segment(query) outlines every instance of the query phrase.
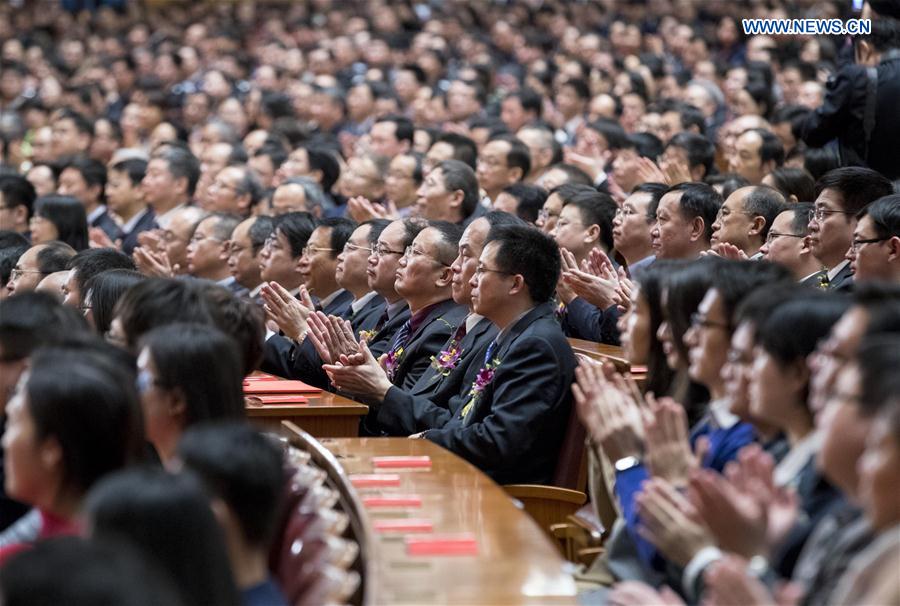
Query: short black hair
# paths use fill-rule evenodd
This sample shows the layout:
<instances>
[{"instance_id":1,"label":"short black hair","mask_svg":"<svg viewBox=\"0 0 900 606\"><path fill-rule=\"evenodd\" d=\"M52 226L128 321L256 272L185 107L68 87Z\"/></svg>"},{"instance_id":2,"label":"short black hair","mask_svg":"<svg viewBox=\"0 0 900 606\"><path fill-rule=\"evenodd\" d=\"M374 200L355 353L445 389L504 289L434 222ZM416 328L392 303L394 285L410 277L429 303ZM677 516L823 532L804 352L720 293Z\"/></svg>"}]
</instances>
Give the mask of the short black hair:
<instances>
[{"instance_id":1,"label":"short black hair","mask_svg":"<svg viewBox=\"0 0 900 606\"><path fill-rule=\"evenodd\" d=\"M242 365L236 342L218 329L208 324L174 323L154 328L141 339L141 346L148 349L155 365L157 384L166 389L177 389L184 395L186 407L185 413L187 426L206 421L218 419L243 419L245 414L242 387ZM203 373L197 372L202 367Z\"/></svg>"},{"instance_id":2,"label":"short black hair","mask_svg":"<svg viewBox=\"0 0 900 606\"><path fill-rule=\"evenodd\" d=\"M637 185L632 190L631 194L642 193L650 194L651 198L647 208L647 221L656 221L656 214L659 202L661 198L668 190L668 186L662 183L657 183L649 182Z\"/></svg>"},{"instance_id":3,"label":"short black hair","mask_svg":"<svg viewBox=\"0 0 900 606\"><path fill-rule=\"evenodd\" d=\"M457 256L458 244L464 230L462 226L458 224L440 220L428 221L427 227L435 230L439 233L440 239L437 248L439 262L447 266L451 265Z\"/></svg>"},{"instance_id":4,"label":"short black hair","mask_svg":"<svg viewBox=\"0 0 900 606\"><path fill-rule=\"evenodd\" d=\"M178 449L179 457L186 467L198 476L213 495L223 500L236 517L245 542L259 548L266 548L274 538L285 480L283 469L284 460L282 448L271 438L247 424L233 422L208 424L189 429L180 440Z\"/></svg>"},{"instance_id":5,"label":"short black hair","mask_svg":"<svg viewBox=\"0 0 900 606\"><path fill-rule=\"evenodd\" d=\"M489 142L499 141L508 143L510 148L506 156L506 163L509 168L520 168L522 172L519 181L523 180L527 177L531 170L531 163L530 152L527 146L519 139L513 135L509 134L503 134L490 137Z\"/></svg>"},{"instance_id":6,"label":"short black hair","mask_svg":"<svg viewBox=\"0 0 900 606\"><path fill-rule=\"evenodd\" d=\"M87 249L79 252L69 260L66 269L75 271L74 279L81 294L81 304L86 291L85 286L88 280L105 271L121 269L126 270L135 270L134 262L129 256L117 250L109 248L99 248L95 249Z\"/></svg>"},{"instance_id":7,"label":"short black hair","mask_svg":"<svg viewBox=\"0 0 900 606\"><path fill-rule=\"evenodd\" d=\"M651 159L655 162L658 157L663 153L663 144L661 140L651 133L645 132L638 132L626 136L621 146L622 149L633 149L639 156Z\"/></svg>"},{"instance_id":8,"label":"short black hair","mask_svg":"<svg viewBox=\"0 0 900 606\"><path fill-rule=\"evenodd\" d=\"M557 243L550 236L531 226L501 225L490 229L485 245L497 241L498 245L496 260L499 270L515 275L522 275L531 299L536 305L548 302L554 294L561 271L561 262Z\"/></svg>"},{"instance_id":9,"label":"short black hair","mask_svg":"<svg viewBox=\"0 0 900 606\"><path fill-rule=\"evenodd\" d=\"M93 606L99 604L116 604L122 606L155 606L159 604L184 605L170 580L147 563L139 552L131 546L120 542L91 540L72 536L40 541L11 559L0 571L0 591L7 606L24 606L28 604L66 604L70 606Z\"/></svg>"},{"instance_id":10,"label":"short black hair","mask_svg":"<svg viewBox=\"0 0 900 606\"><path fill-rule=\"evenodd\" d=\"M372 219L365 222L361 225L370 225L370 230L367 239L370 247L374 247L376 244L381 234L384 230L392 221L385 219Z\"/></svg>"},{"instance_id":11,"label":"short black hair","mask_svg":"<svg viewBox=\"0 0 900 606\"><path fill-rule=\"evenodd\" d=\"M530 226L531 224L520 218L507 212L492 210L477 218L480 219L484 219L487 221L491 228L496 226L505 225Z\"/></svg>"},{"instance_id":12,"label":"short black hair","mask_svg":"<svg viewBox=\"0 0 900 606\"><path fill-rule=\"evenodd\" d=\"M714 188L704 183L692 182L687 182L671 186L665 193L682 192L679 202L679 209L685 219L690 221L697 217L703 219L705 226L705 237L708 242L712 235L712 226L722 205L723 199Z\"/></svg>"},{"instance_id":13,"label":"short black hair","mask_svg":"<svg viewBox=\"0 0 900 606\"><path fill-rule=\"evenodd\" d=\"M45 244L37 253L37 262L38 270L45 276L56 272L65 270L69 261L77 252L69 245L60 241L52 241Z\"/></svg>"},{"instance_id":14,"label":"short black hair","mask_svg":"<svg viewBox=\"0 0 900 606\"><path fill-rule=\"evenodd\" d=\"M504 98L517 98L521 106L524 111L534 113L536 119L540 119L542 115L543 105L543 99L535 90L529 87L522 87L517 91L509 94Z\"/></svg>"},{"instance_id":15,"label":"short black hair","mask_svg":"<svg viewBox=\"0 0 900 606\"><path fill-rule=\"evenodd\" d=\"M586 101L590 99L590 87L584 79L578 78L569 78L560 83L560 88L567 86L571 87L576 94L582 101Z\"/></svg>"},{"instance_id":16,"label":"short black hair","mask_svg":"<svg viewBox=\"0 0 900 606\"><path fill-rule=\"evenodd\" d=\"M84 115L70 108L62 108L55 117L54 122L65 120L71 120L78 131L82 134L87 134L93 137L93 125L91 121L87 119Z\"/></svg>"},{"instance_id":17,"label":"short black hair","mask_svg":"<svg viewBox=\"0 0 900 606\"><path fill-rule=\"evenodd\" d=\"M319 221L316 227L326 228L330 228L330 240L329 247L332 249L329 255L332 258L336 258L342 252L345 245L357 227L357 223L351 219L340 217L329 217Z\"/></svg>"},{"instance_id":18,"label":"short black hair","mask_svg":"<svg viewBox=\"0 0 900 606\"><path fill-rule=\"evenodd\" d=\"M112 165L109 170L123 173L127 175L133 186L138 186L145 176L148 163L147 161L139 158L133 158L120 161Z\"/></svg>"},{"instance_id":19,"label":"short black hair","mask_svg":"<svg viewBox=\"0 0 900 606\"><path fill-rule=\"evenodd\" d=\"M316 170L321 171L322 176L321 181L321 187L326 193L330 192L332 188L340 176L341 172L340 165L332 152L326 149L307 144L302 146L306 151L310 170L314 171Z\"/></svg>"},{"instance_id":20,"label":"short black hair","mask_svg":"<svg viewBox=\"0 0 900 606\"><path fill-rule=\"evenodd\" d=\"M684 150L688 158L689 169L698 166L702 166L705 171L704 175L709 175L713 172L715 156L715 145L705 137L699 134L690 132L681 132L672 136L665 148L676 147Z\"/></svg>"},{"instance_id":21,"label":"short black hair","mask_svg":"<svg viewBox=\"0 0 900 606\"><path fill-rule=\"evenodd\" d=\"M725 317L731 319L737 307L746 296L758 290L767 290L774 286L793 282L790 272L781 265L765 261L741 261L723 260L711 278L711 287L716 289L722 301ZM732 324L731 329L735 328Z\"/></svg>"},{"instance_id":22,"label":"short black hair","mask_svg":"<svg viewBox=\"0 0 900 606\"><path fill-rule=\"evenodd\" d=\"M64 306L53 296L44 292L30 291L0 300L0 347L2 347L2 361L8 362L27 358L37 349L60 341L63 337L78 334L87 334L89 330L83 316L70 306Z\"/></svg>"},{"instance_id":23,"label":"short black hair","mask_svg":"<svg viewBox=\"0 0 900 606\"><path fill-rule=\"evenodd\" d=\"M435 166L434 170L440 170L444 181L445 188L449 193L459 190L463 192L463 198L461 208L464 218L469 216L475 211L480 199L478 180L474 170L466 164L458 160L451 159L440 162Z\"/></svg>"},{"instance_id":24,"label":"short black hair","mask_svg":"<svg viewBox=\"0 0 900 606\"><path fill-rule=\"evenodd\" d=\"M94 187L99 186L100 190L100 198L103 200L104 190L107 180L107 170L105 165L94 159L82 156L76 156L66 163L62 170L71 168L80 174L88 187Z\"/></svg>"},{"instance_id":25,"label":"short black hair","mask_svg":"<svg viewBox=\"0 0 900 606\"><path fill-rule=\"evenodd\" d=\"M762 140L759 150L760 160L762 164L771 160L775 162L776 167L782 166L785 158L785 153L783 144L779 138L769 130L761 128L753 128L743 131L741 135L750 132L756 133Z\"/></svg>"},{"instance_id":26,"label":"short black hair","mask_svg":"<svg viewBox=\"0 0 900 606\"><path fill-rule=\"evenodd\" d=\"M566 184L584 185L589 187L593 185L593 180L586 172L575 165L563 162L562 162L551 165L546 171L557 170L564 172L566 175Z\"/></svg>"},{"instance_id":27,"label":"short black hair","mask_svg":"<svg viewBox=\"0 0 900 606\"><path fill-rule=\"evenodd\" d=\"M840 204L843 210L848 213L847 220L851 216L855 215L866 206L879 198L893 194L893 187L891 181L878 172L869 168L854 166L838 168L827 173L818 180L815 187L817 197L826 189L831 189L840 194Z\"/></svg>"},{"instance_id":28,"label":"short black hair","mask_svg":"<svg viewBox=\"0 0 900 606\"><path fill-rule=\"evenodd\" d=\"M129 289L120 299L115 310L115 315L119 317L128 347L134 349L143 335L152 329L164 325L179 322L213 323L205 300L200 292L184 280L171 278L148 278Z\"/></svg>"},{"instance_id":29,"label":"short black hair","mask_svg":"<svg viewBox=\"0 0 900 606\"><path fill-rule=\"evenodd\" d=\"M786 206L786 210L792 211L794 213L791 225L791 230L794 235L807 235L809 231L808 225L814 212L814 204L811 202L802 202Z\"/></svg>"},{"instance_id":30,"label":"short black hair","mask_svg":"<svg viewBox=\"0 0 900 606\"><path fill-rule=\"evenodd\" d=\"M265 244L265 242L275 229L275 223L272 217L265 215L257 215L248 231L252 249L252 253L255 257Z\"/></svg>"},{"instance_id":31,"label":"short black hair","mask_svg":"<svg viewBox=\"0 0 900 606\"><path fill-rule=\"evenodd\" d=\"M126 269L110 269L94 275L89 279L85 280L81 288L82 302L86 301L89 292L90 294L90 307L94 325L98 334L103 335L109 331L114 315L115 307L121 297L133 286L147 278L137 271Z\"/></svg>"},{"instance_id":32,"label":"short black hair","mask_svg":"<svg viewBox=\"0 0 900 606\"><path fill-rule=\"evenodd\" d=\"M888 238L900 236L900 194L894 194L879 198L860 211L857 216L858 219L868 216L872 222L877 238Z\"/></svg>"},{"instance_id":33,"label":"short black hair","mask_svg":"<svg viewBox=\"0 0 900 606\"><path fill-rule=\"evenodd\" d=\"M390 114L376 119L375 122L389 122L395 124L395 136L398 141L408 141L412 146L414 134L414 126L411 120L405 116L394 114Z\"/></svg>"},{"instance_id":34,"label":"short black hair","mask_svg":"<svg viewBox=\"0 0 900 606\"><path fill-rule=\"evenodd\" d=\"M316 225L315 221L310 213L302 212L291 212L280 215L275 230L282 233L287 239L290 245L292 258L299 258L302 254L303 249L307 244L310 237Z\"/></svg>"},{"instance_id":35,"label":"short black hair","mask_svg":"<svg viewBox=\"0 0 900 606\"><path fill-rule=\"evenodd\" d=\"M682 128L682 132L686 131L696 125L699 135L703 135L705 128L705 119L701 110L692 105L682 102L676 102L662 108L662 113L666 113L670 111L678 113Z\"/></svg>"},{"instance_id":36,"label":"short black hair","mask_svg":"<svg viewBox=\"0 0 900 606\"><path fill-rule=\"evenodd\" d=\"M765 219L765 224L761 233L761 237L765 239L774 220L785 208L785 200L781 193L776 189L763 185L753 187L753 188L743 199L743 210L752 217L760 216Z\"/></svg>"},{"instance_id":37,"label":"short black hair","mask_svg":"<svg viewBox=\"0 0 900 606\"><path fill-rule=\"evenodd\" d=\"M127 541L173 581L184 604L238 604L240 600L231 572L223 532L216 520L200 481L190 471L174 474L157 467L138 467L111 475L93 489L84 506L91 526L93 539ZM203 566L197 567L196 562L204 562Z\"/></svg>"},{"instance_id":38,"label":"short black hair","mask_svg":"<svg viewBox=\"0 0 900 606\"><path fill-rule=\"evenodd\" d=\"M528 183L518 182L505 187L503 191L517 200L516 215L520 218L529 223L534 223L548 196L548 192L541 187Z\"/></svg>"},{"instance_id":39,"label":"short black hair","mask_svg":"<svg viewBox=\"0 0 900 606\"><path fill-rule=\"evenodd\" d=\"M102 476L137 460L142 449L141 411L133 373L112 350L112 346L97 340L78 347L53 346L36 352L31 359L30 374L26 387L29 409L34 421L37 439L53 436L63 450L63 489L82 495Z\"/></svg>"},{"instance_id":40,"label":"short black hair","mask_svg":"<svg viewBox=\"0 0 900 606\"><path fill-rule=\"evenodd\" d=\"M802 168L783 166L772 171L768 174L772 179L774 183L774 187L780 191L784 196L787 201L791 195L795 196L798 202L812 202L815 198L815 182L812 176L809 172Z\"/></svg>"},{"instance_id":41,"label":"short black hair","mask_svg":"<svg viewBox=\"0 0 900 606\"><path fill-rule=\"evenodd\" d=\"M598 225L600 229L600 241L607 250L612 250L614 246L612 233L613 229L613 222L619 205L607 194L592 190L592 192L579 192L568 200L563 202L563 206L573 206L577 208L585 226Z\"/></svg>"},{"instance_id":42,"label":"short black hair","mask_svg":"<svg viewBox=\"0 0 900 606\"><path fill-rule=\"evenodd\" d=\"M169 172L174 179L186 178L187 182L187 196L193 196L200 176L200 163L196 156L185 146L176 145L171 142L158 146L152 155L152 159L159 158L165 161Z\"/></svg>"},{"instance_id":43,"label":"short black hair","mask_svg":"<svg viewBox=\"0 0 900 606\"><path fill-rule=\"evenodd\" d=\"M608 145L609 149L620 149L627 143L627 135L623 128L617 121L609 119L602 118L591 122L586 123L585 127L590 128L604 137Z\"/></svg>"},{"instance_id":44,"label":"short black hair","mask_svg":"<svg viewBox=\"0 0 900 606\"><path fill-rule=\"evenodd\" d=\"M13 245L0 247L0 288L5 288L11 277L11 273L21 256L30 247L26 244Z\"/></svg>"},{"instance_id":45,"label":"short black hair","mask_svg":"<svg viewBox=\"0 0 900 606\"><path fill-rule=\"evenodd\" d=\"M477 165L478 149L476 143L471 138L457 133L447 132L441 132L433 142L432 147L435 143L442 142L449 144L453 149L453 154L452 159L460 161L466 164L475 171Z\"/></svg>"},{"instance_id":46,"label":"short black hair","mask_svg":"<svg viewBox=\"0 0 900 606\"><path fill-rule=\"evenodd\" d=\"M5 175L0 176L0 194L2 194L4 205L8 208L12 209L18 206L25 206L27 210L27 218L31 218L33 210L33 205L36 198L36 193L34 187L25 177L18 175Z\"/></svg>"},{"instance_id":47,"label":"short black hair","mask_svg":"<svg viewBox=\"0 0 900 606\"><path fill-rule=\"evenodd\" d=\"M80 201L74 197L54 194L50 194L36 199L34 207L34 214L52 222L58 231L58 240L67 244L77 251L87 249L89 244L87 217L84 207Z\"/></svg>"}]
</instances>

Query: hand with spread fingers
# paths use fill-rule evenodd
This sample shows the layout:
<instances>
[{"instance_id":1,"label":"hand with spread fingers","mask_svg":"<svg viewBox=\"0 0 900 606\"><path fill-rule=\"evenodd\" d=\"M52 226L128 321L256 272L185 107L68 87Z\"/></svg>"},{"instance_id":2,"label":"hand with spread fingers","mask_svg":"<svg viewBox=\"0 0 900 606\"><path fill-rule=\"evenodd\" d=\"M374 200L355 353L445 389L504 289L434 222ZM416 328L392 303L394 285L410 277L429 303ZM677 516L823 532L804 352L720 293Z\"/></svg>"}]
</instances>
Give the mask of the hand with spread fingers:
<instances>
[{"instance_id":1,"label":"hand with spread fingers","mask_svg":"<svg viewBox=\"0 0 900 606\"><path fill-rule=\"evenodd\" d=\"M705 586L704 603L726 606L766 606L776 604L776 600L769 590L761 581L750 574L747 560L737 556L729 555L711 565L704 573L704 582Z\"/></svg>"},{"instance_id":2,"label":"hand with spread fingers","mask_svg":"<svg viewBox=\"0 0 900 606\"><path fill-rule=\"evenodd\" d=\"M174 277L180 270L180 265L171 266L167 253L164 251L160 252L156 252L148 248L140 247L134 249L133 258L137 269L143 274L150 277L162 277L167 278Z\"/></svg>"},{"instance_id":3,"label":"hand with spread fingers","mask_svg":"<svg viewBox=\"0 0 900 606\"><path fill-rule=\"evenodd\" d=\"M264 309L268 319L274 321L282 332L289 338L297 342L302 342L305 338L307 331L307 319L316 309L306 288L301 285L299 294L300 301L292 295L286 289L276 282L269 282L262 289L260 293L264 301Z\"/></svg>"},{"instance_id":4,"label":"hand with spread fingers","mask_svg":"<svg viewBox=\"0 0 900 606\"><path fill-rule=\"evenodd\" d=\"M664 479L678 487L682 487L687 484L690 472L698 467L698 462L691 449L686 414L683 407L670 398L661 398L657 401L648 396L651 403L651 415L647 416L644 426L645 442L645 460L652 475Z\"/></svg>"},{"instance_id":5,"label":"hand with spread fingers","mask_svg":"<svg viewBox=\"0 0 900 606\"><path fill-rule=\"evenodd\" d=\"M608 267L601 261L598 265L598 274L593 274L585 270L591 267L590 263L584 264L584 269L579 269L574 257L568 250L561 249L563 263L560 284L564 286L566 292L572 294L567 303L576 295L584 299L599 309L605 309L619 302L617 293L618 282L615 272L611 270L611 263ZM605 256L602 251L598 251L599 254Z\"/></svg>"},{"instance_id":6,"label":"hand with spread fingers","mask_svg":"<svg viewBox=\"0 0 900 606\"><path fill-rule=\"evenodd\" d=\"M644 483L642 491L636 498L640 518L639 535L652 544L668 559L680 567L686 566L702 548L714 546L713 537L702 521L697 511L686 498L671 483L659 478L654 478Z\"/></svg>"},{"instance_id":7,"label":"hand with spread fingers","mask_svg":"<svg viewBox=\"0 0 900 606\"><path fill-rule=\"evenodd\" d=\"M365 341L361 340L358 345L358 353L353 356L341 355L338 363L334 364L323 365L323 369L328 375L333 385L341 391L382 401L392 384L381 365L374 357Z\"/></svg>"},{"instance_id":8,"label":"hand with spread fingers","mask_svg":"<svg viewBox=\"0 0 900 606\"><path fill-rule=\"evenodd\" d=\"M350 356L358 352L358 343L353 334L353 330L349 323L333 316L328 316L321 312L316 312L309 315L307 323L308 327L307 335L310 339L320 357L325 364L333 364L339 361L341 354Z\"/></svg>"}]
</instances>

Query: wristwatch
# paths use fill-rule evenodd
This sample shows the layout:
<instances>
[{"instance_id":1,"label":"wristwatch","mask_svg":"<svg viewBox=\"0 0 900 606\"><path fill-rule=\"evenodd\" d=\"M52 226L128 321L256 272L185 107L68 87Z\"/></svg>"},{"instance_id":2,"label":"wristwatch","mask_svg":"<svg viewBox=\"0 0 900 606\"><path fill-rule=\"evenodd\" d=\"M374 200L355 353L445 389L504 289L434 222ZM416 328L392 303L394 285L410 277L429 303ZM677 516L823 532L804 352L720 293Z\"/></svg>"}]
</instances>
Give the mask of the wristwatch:
<instances>
[{"instance_id":1,"label":"wristwatch","mask_svg":"<svg viewBox=\"0 0 900 606\"><path fill-rule=\"evenodd\" d=\"M635 456L627 456L619 459L615 461L614 466L617 471L621 472L626 471L635 467L641 464L641 460Z\"/></svg>"}]
</instances>

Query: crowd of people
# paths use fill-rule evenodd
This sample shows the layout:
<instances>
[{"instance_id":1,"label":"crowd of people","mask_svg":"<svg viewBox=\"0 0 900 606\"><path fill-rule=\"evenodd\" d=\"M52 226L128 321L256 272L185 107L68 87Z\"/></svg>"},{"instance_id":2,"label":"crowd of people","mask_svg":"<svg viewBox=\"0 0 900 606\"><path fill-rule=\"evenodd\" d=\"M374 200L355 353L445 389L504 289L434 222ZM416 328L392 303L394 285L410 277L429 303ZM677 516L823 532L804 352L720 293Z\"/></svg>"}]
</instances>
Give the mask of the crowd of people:
<instances>
[{"instance_id":1,"label":"crowd of people","mask_svg":"<svg viewBox=\"0 0 900 606\"><path fill-rule=\"evenodd\" d=\"M562 472L560 452L576 416L587 433L591 499L610 524L605 553L579 575L585 604L900 604L900 211L897 101L900 97L900 4L893 0L865 0L860 15L871 20L872 31L854 38L744 35L741 17L848 17L845 3L618 1L356 3L319 0L293 3L98 3L79 13L75 1L0 5L0 392L4 482L0 508L0 595L5 603L59 602L196 603L284 604L266 563L284 483L282 446L246 423L241 378L259 369L368 404L360 434L431 440L475 465L499 484L554 484ZM569 338L620 346L629 364L648 369L644 381L573 353Z\"/></svg>"}]
</instances>

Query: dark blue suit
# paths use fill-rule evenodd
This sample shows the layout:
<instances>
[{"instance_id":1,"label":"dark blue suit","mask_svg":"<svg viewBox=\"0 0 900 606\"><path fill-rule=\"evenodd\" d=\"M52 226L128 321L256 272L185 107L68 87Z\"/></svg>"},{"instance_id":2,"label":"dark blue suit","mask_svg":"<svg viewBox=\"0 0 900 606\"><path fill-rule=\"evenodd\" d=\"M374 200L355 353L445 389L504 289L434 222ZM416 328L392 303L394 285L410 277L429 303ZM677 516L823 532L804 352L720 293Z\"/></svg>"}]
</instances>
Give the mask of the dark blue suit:
<instances>
[{"instance_id":1,"label":"dark blue suit","mask_svg":"<svg viewBox=\"0 0 900 606\"><path fill-rule=\"evenodd\" d=\"M403 389L410 389L431 365L431 356L438 354L443 346L456 330L467 314L467 309L456 304L451 298L433 306L408 339L391 381Z\"/></svg>"},{"instance_id":2,"label":"dark blue suit","mask_svg":"<svg viewBox=\"0 0 900 606\"><path fill-rule=\"evenodd\" d=\"M617 322L619 315L618 307L614 305L605 310L601 310L580 297L575 297L565 308L562 315L562 326L566 336L605 344L616 345L620 343Z\"/></svg>"},{"instance_id":3,"label":"dark blue suit","mask_svg":"<svg viewBox=\"0 0 900 606\"><path fill-rule=\"evenodd\" d=\"M122 238L123 234L118 225L105 209L100 215L90 222L90 227L100 227L110 239L114 242L118 239Z\"/></svg>"},{"instance_id":4,"label":"dark blue suit","mask_svg":"<svg viewBox=\"0 0 900 606\"><path fill-rule=\"evenodd\" d=\"M854 281L854 277L849 263L843 267L833 279L829 281L828 290L832 290L844 292L848 292L852 290Z\"/></svg>"},{"instance_id":5,"label":"dark blue suit","mask_svg":"<svg viewBox=\"0 0 900 606\"><path fill-rule=\"evenodd\" d=\"M387 319L384 323L368 341L369 349L376 358L385 353L389 349L395 335L400 329L406 321L410 319L411 314L408 306L405 306L391 318ZM376 322L370 330L374 329L378 326Z\"/></svg>"},{"instance_id":6,"label":"dark blue suit","mask_svg":"<svg viewBox=\"0 0 900 606\"><path fill-rule=\"evenodd\" d=\"M468 373L456 405L451 402L450 408L459 411L443 427L426 431L425 437L455 453L478 467L498 483L530 483L549 484L552 480L572 405L571 387L577 362L556 318L554 304L546 303L535 307L514 323L496 344L490 358L501 361L494 370L493 377L469 408L470 392L482 367L474 364Z\"/></svg>"},{"instance_id":7,"label":"dark blue suit","mask_svg":"<svg viewBox=\"0 0 900 606\"><path fill-rule=\"evenodd\" d=\"M459 342L460 356L453 368L445 376L431 363L411 388L405 390L395 386L390 388L378 409L377 422L382 431L392 436L405 436L425 430L445 425L455 411L450 410L449 403L452 398L459 395L463 387L463 382L471 367L474 375L483 363L485 351L498 332L496 326L486 318L482 318ZM442 345L441 351L447 349L451 344L452 338Z\"/></svg>"},{"instance_id":8,"label":"dark blue suit","mask_svg":"<svg viewBox=\"0 0 900 606\"><path fill-rule=\"evenodd\" d=\"M122 251L130 256L138 245L138 235L143 232L158 228L155 219L155 214L152 208L148 207L147 212L140 218L131 231L122 235Z\"/></svg>"}]
</instances>

